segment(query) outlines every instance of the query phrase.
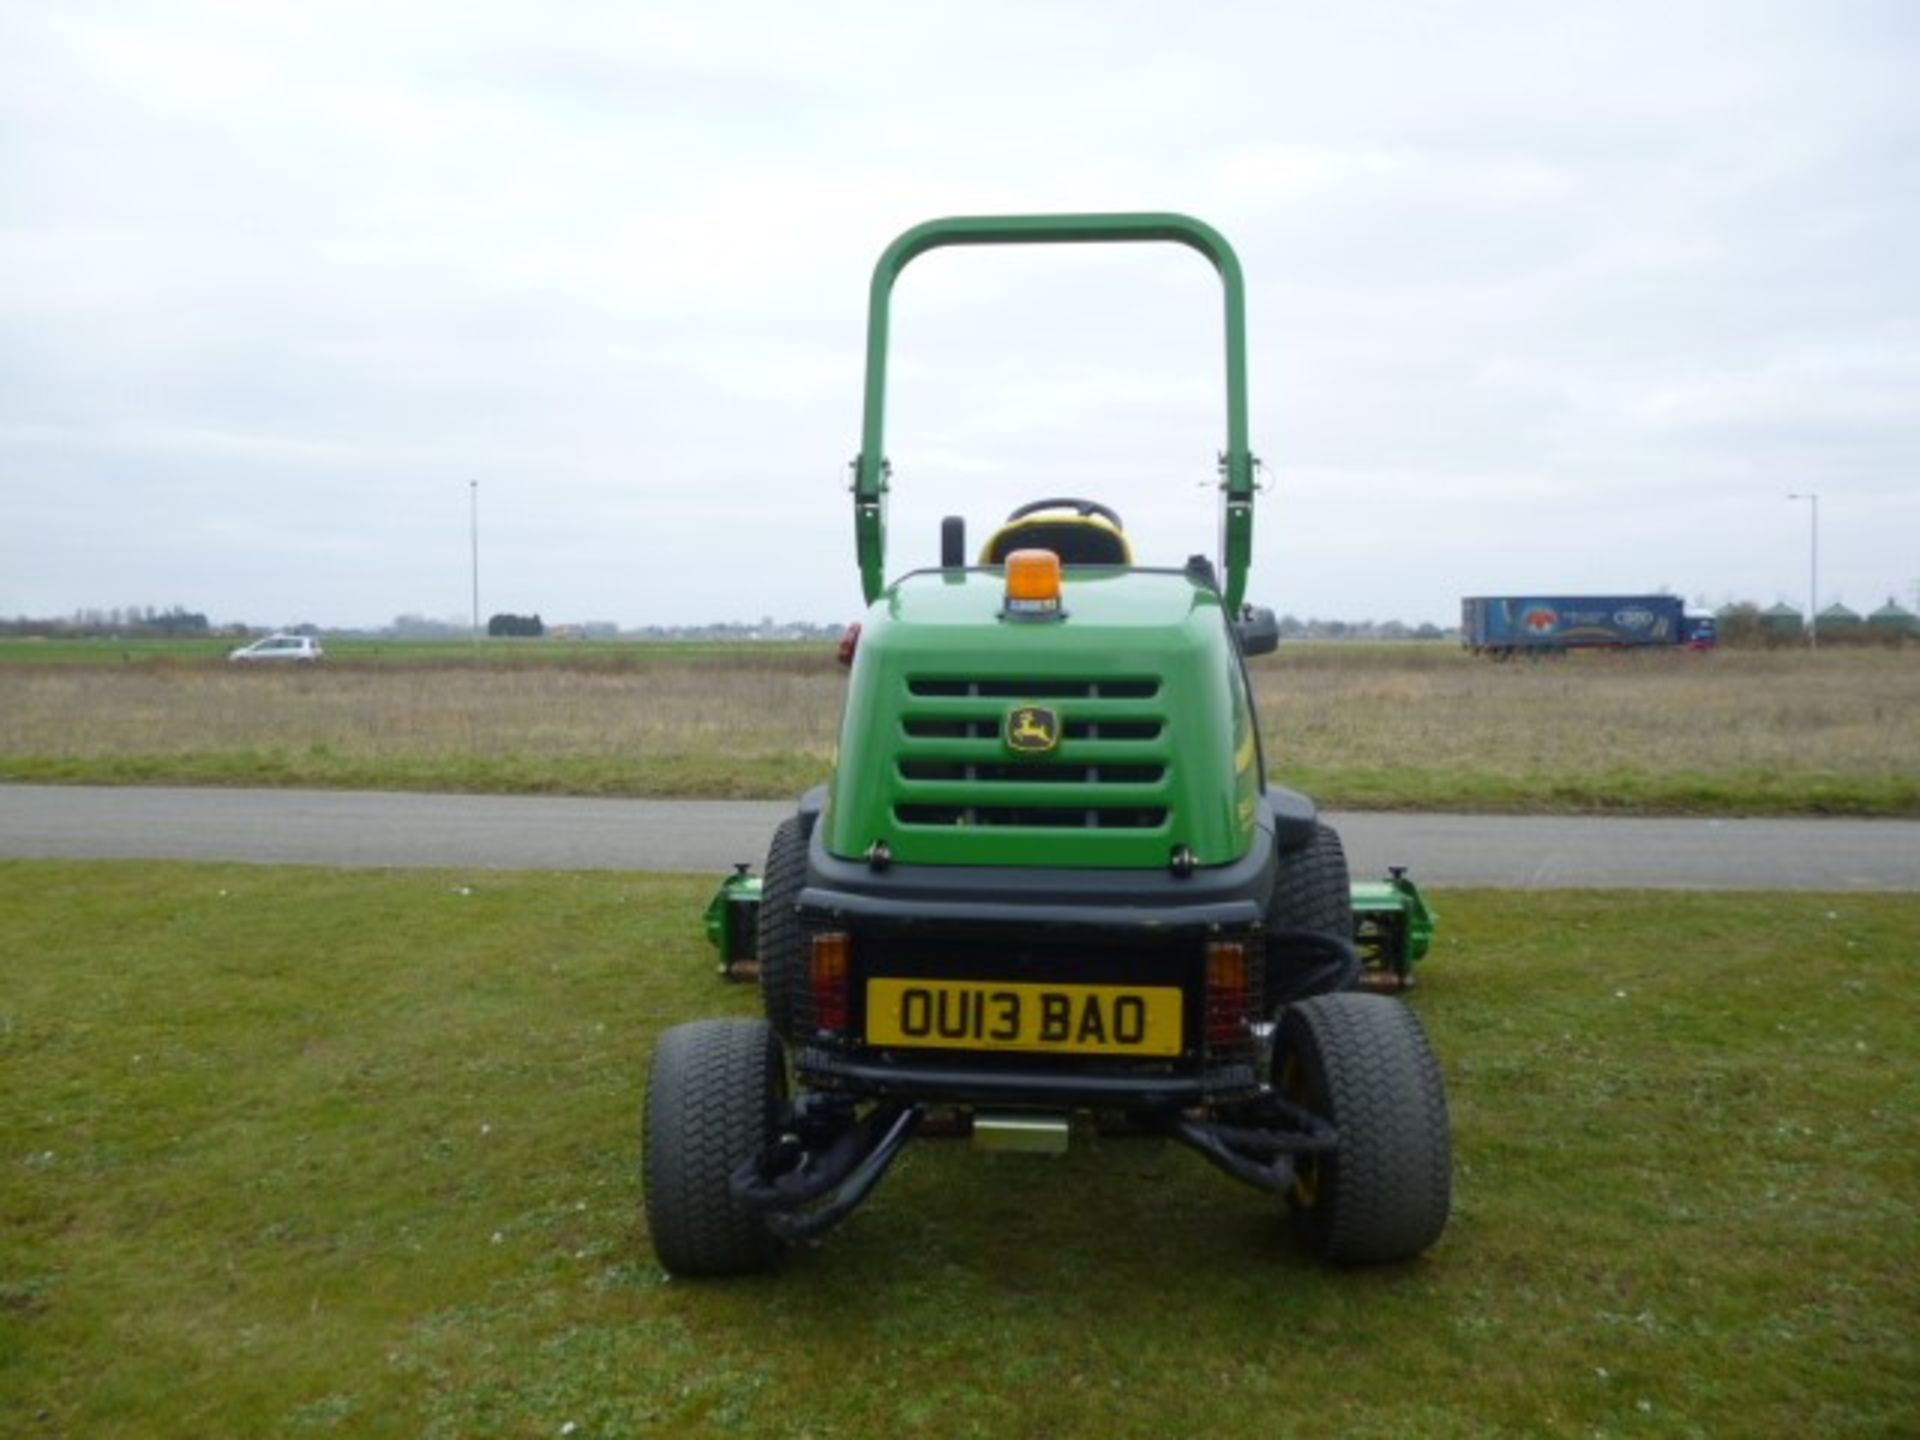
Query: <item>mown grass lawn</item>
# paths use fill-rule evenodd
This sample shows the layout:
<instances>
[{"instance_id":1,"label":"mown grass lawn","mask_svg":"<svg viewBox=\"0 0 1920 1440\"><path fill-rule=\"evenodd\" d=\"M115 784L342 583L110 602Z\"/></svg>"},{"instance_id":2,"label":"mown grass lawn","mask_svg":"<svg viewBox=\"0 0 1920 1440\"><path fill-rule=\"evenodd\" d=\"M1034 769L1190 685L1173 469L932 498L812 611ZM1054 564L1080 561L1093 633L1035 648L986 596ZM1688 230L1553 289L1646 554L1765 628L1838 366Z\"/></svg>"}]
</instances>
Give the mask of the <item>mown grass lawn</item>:
<instances>
[{"instance_id":1,"label":"mown grass lawn","mask_svg":"<svg viewBox=\"0 0 1920 1440\"><path fill-rule=\"evenodd\" d=\"M35 861L0 865L0 1427L4 1435L1360 1435L1905 1435L1920 1428L1920 1074L1914 1065L1920 897L1441 894L1442 938L1416 998L1448 1071L1458 1134L1454 1226L1423 1262L1379 1272L1328 1272L1293 1250L1267 1201L1159 1142L1101 1141L1054 1162L920 1142L848 1227L769 1278L725 1284L668 1283L652 1261L638 1205L635 1124L650 1041L665 1024L753 1003L714 979L697 929L704 882L635 875L399 873Z\"/></svg>"}]
</instances>

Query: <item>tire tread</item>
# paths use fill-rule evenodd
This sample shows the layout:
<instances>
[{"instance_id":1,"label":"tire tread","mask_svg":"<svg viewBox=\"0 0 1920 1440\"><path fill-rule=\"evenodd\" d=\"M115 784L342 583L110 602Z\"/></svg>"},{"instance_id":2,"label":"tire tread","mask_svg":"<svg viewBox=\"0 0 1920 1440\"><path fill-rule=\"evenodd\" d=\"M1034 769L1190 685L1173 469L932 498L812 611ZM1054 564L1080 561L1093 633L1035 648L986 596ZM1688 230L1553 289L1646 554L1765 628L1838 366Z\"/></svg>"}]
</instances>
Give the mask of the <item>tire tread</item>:
<instances>
[{"instance_id":1,"label":"tire tread","mask_svg":"<svg viewBox=\"0 0 1920 1440\"><path fill-rule=\"evenodd\" d=\"M1353 916L1349 869L1341 839L1333 828L1320 821L1305 848L1280 857L1265 916L1269 931L1306 930L1352 944ZM1327 950L1277 938L1269 940L1265 990L1269 1009L1313 995L1350 988L1358 982L1360 966L1357 957L1346 963L1330 960Z\"/></svg>"},{"instance_id":2,"label":"tire tread","mask_svg":"<svg viewBox=\"0 0 1920 1440\"><path fill-rule=\"evenodd\" d=\"M736 1275L768 1268L777 1256L779 1244L758 1215L733 1197L728 1184L735 1167L764 1148L770 1137L770 1101L784 1080L781 1053L768 1024L758 1019L727 1018L698 1021L674 1027L661 1036L654 1053L645 1108L643 1171L646 1215L655 1253L668 1272L678 1275Z\"/></svg>"},{"instance_id":3,"label":"tire tread","mask_svg":"<svg viewBox=\"0 0 1920 1440\"><path fill-rule=\"evenodd\" d=\"M1347 992L1321 996L1289 1008L1282 1020L1287 1047L1303 1047L1310 1073L1317 1074L1320 1101L1340 1133L1340 1150L1319 1168L1320 1193L1314 1206L1297 1213L1310 1244L1326 1259L1353 1264L1387 1263L1412 1258L1433 1244L1445 1228L1451 1204L1450 1129L1442 1073L1416 1014L1402 1003L1387 996Z\"/></svg>"},{"instance_id":4,"label":"tire tread","mask_svg":"<svg viewBox=\"0 0 1920 1440\"><path fill-rule=\"evenodd\" d=\"M756 953L764 1011L775 1032L788 1044L800 1044L808 1002L805 993L801 926L795 909L806 878L807 834L798 816L782 821L774 830L764 870L756 938Z\"/></svg>"}]
</instances>

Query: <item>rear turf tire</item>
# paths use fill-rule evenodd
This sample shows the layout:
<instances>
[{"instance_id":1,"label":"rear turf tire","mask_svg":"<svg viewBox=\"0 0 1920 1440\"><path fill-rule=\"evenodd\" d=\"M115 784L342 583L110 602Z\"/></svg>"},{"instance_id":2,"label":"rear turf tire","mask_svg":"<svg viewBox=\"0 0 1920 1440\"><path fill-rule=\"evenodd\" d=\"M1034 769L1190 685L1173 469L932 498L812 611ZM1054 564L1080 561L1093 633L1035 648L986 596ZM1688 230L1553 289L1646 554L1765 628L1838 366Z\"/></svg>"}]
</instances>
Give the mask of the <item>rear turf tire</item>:
<instances>
[{"instance_id":1,"label":"rear turf tire","mask_svg":"<svg viewBox=\"0 0 1920 1440\"><path fill-rule=\"evenodd\" d=\"M773 1135L785 1089L784 1062L780 1044L764 1020L730 1018L693 1022L670 1029L660 1038L652 1060L643 1124L645 1208L653 1247L661 1264L675 1276L715 1276L751 1273L771 1267L781 1247L760 1216L732 1196L728 1181L738 1165L763 1151Z\"/></svg>"},{"instance_id":2,"label":"rear turf tire","mask_svg":"<svg viewBox=\"0 0 1920 1440\"><path fill-rule=\"evenodd\" d=\"M805 990L806 972L802 944L803 940L796 907L806 879L808 837L798 817L780 822L773 835L764 871L757 927L756 954L765 1013L776 1034L791 1046L804 1042L804 1021L810 1005Z\"/></svg>"},{"instance_id":3,"label":"rear turf tire","mask_svg":"<svg viewBox=\"0 0 1920 1440\"><path fill-rule=\"evenodd\" d=\"M1312 838L1304 849L1280 855L1266 914L1266 926L1274 937L1267 945L1266 996L1269 1010L1317 994L1348 989L1358 982L1360 965L1335 948L1284 939L1285 931L1305 931L1352 945L1353 919L1349 870L1339 833L1323 823L1316 823Z\"/></svg>"},{"instance_id":4,"label":"rear turf tire","mask_svg":"<svg viewBox=\"0 0 1920 1440\"><path fill-rule=\"evenodd\" d=\"M1287 1008L1281 1019L1275 1058L1276 1079L1283 1094L1330 1121L1340 1134L1336 1152L1302 1159L1291 1203L1296 1229L1310 1250L1322 1259L1345 1264L1379 1264L1411 1259L1432 1245L1444 1230L1450 1209L1450 1128L1441 1072L1416 1015L1398 1000L1375 994L1343 993L1320 996Z\"/></svg>"}]
</instances>

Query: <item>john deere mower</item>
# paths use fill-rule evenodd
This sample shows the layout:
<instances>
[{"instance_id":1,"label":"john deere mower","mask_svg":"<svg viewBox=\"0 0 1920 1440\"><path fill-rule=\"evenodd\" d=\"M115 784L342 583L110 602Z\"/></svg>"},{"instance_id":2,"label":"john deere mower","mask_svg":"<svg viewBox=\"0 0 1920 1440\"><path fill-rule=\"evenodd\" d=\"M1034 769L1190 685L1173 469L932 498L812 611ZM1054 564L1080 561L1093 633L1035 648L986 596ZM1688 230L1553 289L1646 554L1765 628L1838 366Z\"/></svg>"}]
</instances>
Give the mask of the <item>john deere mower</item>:
<instances>
[{"instance_id":1,"label":"john deere mower","mask_svg":"<svg viewBox=\"0 0 1920 1440\"><path fill-rule=\"evenodd\" d=\"M1174 213L942 218L908 230L883 251L871 280L862 446L852 468L856 551L867 608L856 632L835 773L775 829L762 875L730 878L707 916L723 965L755 964L765 1017L700 1020L665 1032L652 1059L644 1122L646 1211L656 1255L677 1276L755 1272L851 1214L917 1132L967 1135L982 1150L1063 1152L1077 1133L1143 1133L1175 1138L1233 1177L1281 1199L1306 1247L1334 1263L1395 1262L1418 1255L1441 1236L1450 1206L1450 1139L1441 1074L1416 1016L1396 998L1360 987L1365 976L1404 981L1430 935L1430 919L1410 879L1352 887L1341 842L1305 795L1269 785L1244 659L1278 644L1272 614L1246 605L1257 465L1248 445L1243 280L1235 251L1207 224ZM1048 497L1017 509L969 562L962 517L942 522L939 566L886 580L884 412L890 299L897 276L917 256L943 246L1173 242L1209 259L1224 286L1228 437L1218 461L1223 553L1163 567L1138 561L1120 515L1093 500Z\"/></svg>"}]
</instances>

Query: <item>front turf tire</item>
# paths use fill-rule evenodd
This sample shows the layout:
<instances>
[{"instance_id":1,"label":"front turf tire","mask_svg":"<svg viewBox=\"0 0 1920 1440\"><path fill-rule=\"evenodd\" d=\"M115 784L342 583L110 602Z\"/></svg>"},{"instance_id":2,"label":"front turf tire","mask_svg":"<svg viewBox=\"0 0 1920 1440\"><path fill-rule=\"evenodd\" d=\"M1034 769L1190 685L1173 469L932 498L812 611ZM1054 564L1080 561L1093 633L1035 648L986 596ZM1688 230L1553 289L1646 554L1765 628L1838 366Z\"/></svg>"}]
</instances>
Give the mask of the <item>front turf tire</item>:
<instances>
[{"instance_id":1,"label":"front turf tire","mask_svg":"<svg viewBox=\"0 0 1920 1440\"><path fill-rule=\"evenodd\" d=\"M645 1210L655 1254L665 1269L675 1276L715 1276L751 1273L771 1267L781 1247L759 1214L733 1197L728 1180L742 1162L763 1152L773 1135L785 1089L784 1057L778 1040L763 1020L730 1018L685 1023L662 1034L653 1055L643 1122Z\"/></svg>"},{"instance_id":2,"label":"front turf tire","mask_svg":"<svg viewBox=\"0 0 1920 1440\"><path fill-rule=\"evenodd\" d=\"M1290 1201L1297 1231L1311 1251L1322 1259L1350 1265L1407 1261L1432 1245L1444 1230L1450 1209L1451 1169L1450 1128L1441 1072L1416 1015L1399 1001L1382 995L1346 992L1321 996L1290 1007L1282 1014L1275 1057L1276 1079L1283 1094L1330 1121L1340 1134L1337 1151L1302 1159Z\"/></svg>"},{"instance_id":3,"label":"front turf tire","mask_svg":"<svg viewBox=\"0 0 1920 1440\"><path fill-rule=\"evenodd\" d=\"M772 837L764 871L756 935L756 954L764 1011L776 1034L790 1046L804 1042L803 1021L811 1006L806 993L806 972L802 933L796 907L806 880L808 836L798 816L779 823Z\"/></svg>"},{"instance_id":4,"label":"front turf tire","mask_svg":"<svg viewBox=\"0 0 1920 1440\"><path fill-rule=\"evenodd\" d=\"M1360 964L1352 949L1354 930L1349 869L1339 834L1325 823L1316 823L1309 843L1300 850L1280 855L1265 917L1267 930L1266 995L1268 1010L1315 995L1352 988L1359 980ZM1315 943L1315 937L1323 937L1333 944Z\"/></svg>"}]
</instances>

